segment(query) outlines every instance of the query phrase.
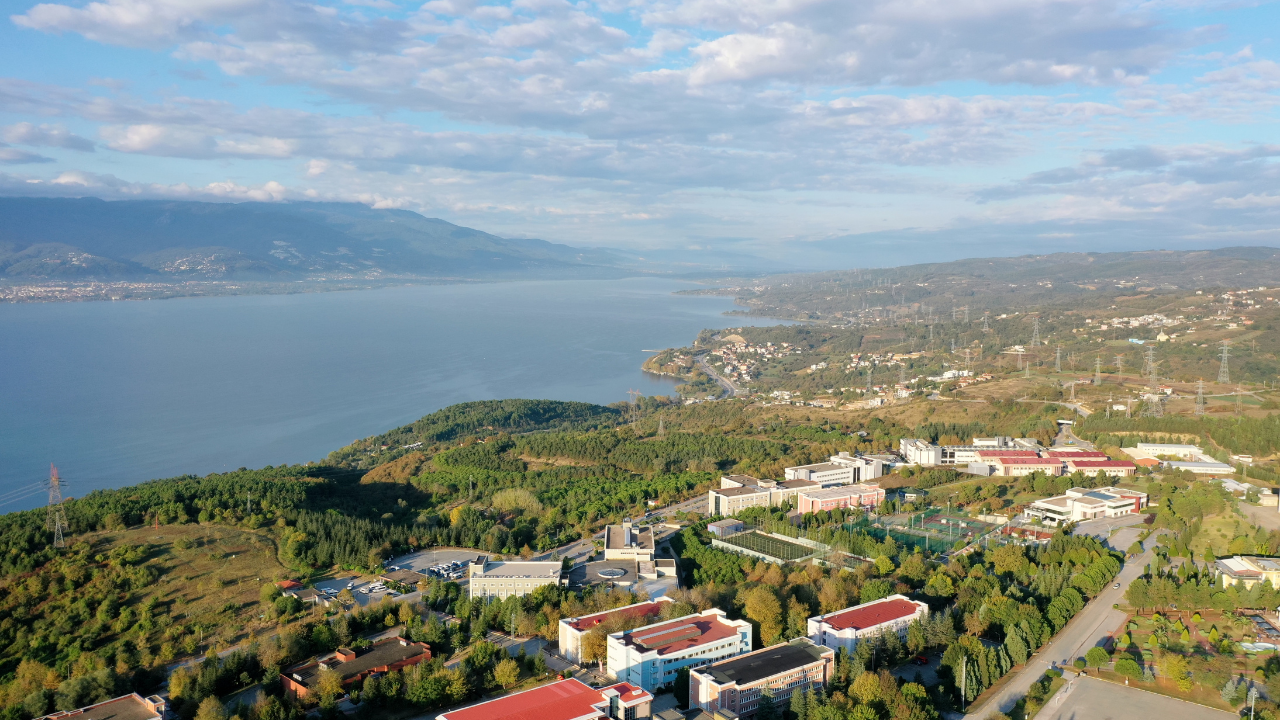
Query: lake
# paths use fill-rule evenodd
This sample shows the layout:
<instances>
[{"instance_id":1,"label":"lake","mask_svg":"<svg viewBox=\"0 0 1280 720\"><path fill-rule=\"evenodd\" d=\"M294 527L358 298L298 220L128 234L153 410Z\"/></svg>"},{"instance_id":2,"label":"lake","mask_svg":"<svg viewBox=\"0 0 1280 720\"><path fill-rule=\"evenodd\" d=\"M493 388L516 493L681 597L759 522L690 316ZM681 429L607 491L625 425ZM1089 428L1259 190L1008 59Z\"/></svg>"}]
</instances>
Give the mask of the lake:
<instances>
[{"instance_id":1,"label":"lake","mask_svg":"<svg viewBox=\"0 0 1280 720\"><path fill-rule=\"evenodd\" d=\"M673 295L673 291L694 286L668 279L601 280L406 287L364 291L140 301L0 305L0 513L39 506L48 498L40 483L56 463L69 496L158 478L319 460L349 442L402 425L440 408L464 401L515 397L586 401L603 404L626 399L629 388L651 395L674 394L674 383L640 371L647 350L687 345L701 329L750 322L721 315L734 306L729 298Z\"/></svg>"}]
</instances>

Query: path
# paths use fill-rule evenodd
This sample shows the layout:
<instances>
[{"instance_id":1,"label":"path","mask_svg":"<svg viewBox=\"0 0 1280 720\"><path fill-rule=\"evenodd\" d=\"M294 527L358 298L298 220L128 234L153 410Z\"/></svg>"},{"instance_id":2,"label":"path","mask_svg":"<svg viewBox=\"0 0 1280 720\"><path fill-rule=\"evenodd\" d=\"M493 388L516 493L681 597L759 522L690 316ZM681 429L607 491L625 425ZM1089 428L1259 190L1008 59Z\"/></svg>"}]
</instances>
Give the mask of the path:
<instances>
[{"instance_id":1,"label":"path","mask_svg":"<svg viewBox=\"0 0 1280 720\"><path fill-rule=\"evenodd\" d=\"M971 708L964 720L983 720L989 715L998 711L1008 713L1020 698L1025 696L1033 683L1041 678L1046 670L1054 666L1069 665L1089 648L1097 645L1123 622L1126 614L1112 607L1114 603L1121 602L1129 584L1143 573L1146 565L1152 559L1155 543L1149 541L1147 550L1140 556L1126 563L1113 582L1081 610L1053 640L1032 657L1020 672L1008 679L998 693L976 708ZM1113 586L1119 582L1119 589Z\"/></svg>"}]
</instances>

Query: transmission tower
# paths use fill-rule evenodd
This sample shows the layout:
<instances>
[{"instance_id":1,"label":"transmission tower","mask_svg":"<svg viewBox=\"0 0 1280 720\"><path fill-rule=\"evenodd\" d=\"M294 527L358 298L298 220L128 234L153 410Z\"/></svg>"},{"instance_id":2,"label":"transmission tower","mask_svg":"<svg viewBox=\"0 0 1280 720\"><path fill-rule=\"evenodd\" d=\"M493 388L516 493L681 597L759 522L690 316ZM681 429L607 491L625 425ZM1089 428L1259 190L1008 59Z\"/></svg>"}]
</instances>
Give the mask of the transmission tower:
<instances>
[{"instance_id":1,"label":"transmission tower","mask_svg":"<svg viewBox=\"0 0 1280 720\"><path fill-rule=\"evenodd\" d=\"M1061 367L1062 354L1061 352L1062 348L1059 344L1056 349L1055 358L1055 372L1060 373L1062 372Z\"/></svg>"},{"instance_id":2,"label":"transmission tower","mask_svg":"<svg viewBox=\"0 0 1280 720\"><path fill-rule=\"evenodd\" d=\"M1037 346L1040 342L1039 321L1038 317L1033 319L1033 335L1031 341L1031 346L1033 347Z\"/></svg>"},{"instance_id":3,"label":"transmission tower","mask_svg":"<svg viewBox=\"0 0 1280 720\"><path fill-rule=\"evenodd\" d=\"M989 312L984 312L983 319L983 331L989 331Z\"/></svg>"},{"instance_id":4,"label":"transmission tower","mask_svg":"<svg viewBox=\"0 0 1280 720\"><path fill-rule=\"evenodd\" d=\"M1117 369L1117 375L1122 378L1123 372L1124 359L1125 359L1123 354L1119 354L1114 357L1114 359Z\"/></svg>"},{"instance_id":5,"label":"transmission tower","mask_svg":"<svg viewBox=\"0 0 1280 720\"><path fill-rule=\"evenodd\" d=\"M899 379L899 383L905 385L907 381L907 373L905 365L900 366Z\"/></svg>"},{"instance_id":6,"label":"transmission tower","mask_svg":"<svg viewBox=\"0 0 1280 720\"><path fill-rule=\"evenodd\" d=\"M1102 361L1100 357L1095 357L1095 373L1093 383L1096 387L1102 385L1101 370Z\"/></svg>"},{"instance_id":7,"label":"transmission tower","mask_svg":"<svg viewBox=\"0 0 1280 720\"><path fill-rule=\"evenodd\" d=\"M47 519L47 528L54 533L53 548L65 548L64 533L68 528L63 502L61 483L57 468L51 462L51 473L49 481L49 495Z\"/></svg>"},{"instance_id":8,"label":"transmission tower","mask_svg":"<svg viewBox=\"0 0 1280 720\"><path fill-rule=\"evenodd\" d=\"M639 418L639 404L638 400L642 393L638 390L630 389L627 393L630 398L631 406L630 410L631 422L636 422Z\"/></svg>"},{"instance_id":9,"label":"transmission tower","mask_svg":"<svg viewBox=\"0 0 1280 720\"><path fill-rule=\"evenodd\" d=\"M967 305L962 308L964 315L964 322L968 323L970 321L969 308Z\"/></svg>"},{"instance_id":10,"label":"transmission tower","mask_svg":"<svg viewBox=\"0 0 1280 720\"><path fill-rule=\"evenodd\" d=\"M1195 415L1205 415L1205 409L1204 386L1204 381L1201 379L1197 381L1197 395L1195 405Z\"/></svg>"},{"instance_id":11,"label":"transmission tower","mask_svg":"<svg viewBox=\"0 0 1280 720\"><path fill-rule=\"evenodd\" d=\"M953 303L952 313L951 311L952 317L952 321L954 322L957 318L957 310L956 305L955 307Z\"/></svg>"},{"instance_id":12,"label":"transmission tower","mask_svg":"<svg viewBox=\"0 0 1280 720\"><path fill-rule=\"evenodd\" d=\"M1156 371L1155 352L1155 347L1147 347L1145 354L1145 362L1143 371L1143 375L1152 378L1153 386Z\"/></svg>"},{"instance_id":13,"label":"transmission tower","mask_svg":"<svg viewBox=\"0 0 1280 720\"><path fill-rule=\"evenodd\" d=\"M971 350L967 348L964 350L965 356L965 370L970 372L971 366Z\"/></svg>"},{"instance_id":14,"label":"transmission tower","mask_svg":"<svg viewBox=\"0 0 1280 720\"><path fill-rule=\"evenodd\" d=\"M951 353L954 353L956 348L955 343L955 338L951 339Z\"/></svg>"},{"instance_id":15,"label":"transmission tower","mask_svg":"<svg viewBox=\"0 0 1280 720\"><path fill-rule=\"evenodd\" d=\"M1220 368L1218 376L1218 382L1224 384L1229 384L1230 380L1229 369L1229 351L1230 341L1225 339L1221 341L1221 357Z\"/></svg>"}]
</instances>

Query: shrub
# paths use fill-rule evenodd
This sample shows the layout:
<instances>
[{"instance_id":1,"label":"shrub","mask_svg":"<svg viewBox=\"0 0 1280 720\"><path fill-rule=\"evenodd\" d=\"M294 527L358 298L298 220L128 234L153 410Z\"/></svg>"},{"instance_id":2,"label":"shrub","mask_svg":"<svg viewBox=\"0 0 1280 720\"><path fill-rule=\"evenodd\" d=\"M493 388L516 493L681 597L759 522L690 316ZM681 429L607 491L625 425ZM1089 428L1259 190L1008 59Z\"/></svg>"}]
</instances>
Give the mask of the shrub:
<instances>
[{"instance_id":1,"label":"shrub","mask_svg":"<svg viewBox=\"0 0 1280 720\"><path fill-rule=\"evenodd\" d=\"M1143 668L1135 661L1131 658L1122 658L1115 663L1115 670L1117 673L1133 680L1137 680L1143 676Z\"/></svg>"},{"instance_id":2,"label":"shrub","mask_svg":"<svg viewBox=\"0 0 1280 720\"><path fill-rule=\"evenodd\" d=\"M1086 666L1086 660L1083 658L1077 658L1072 665L1078 669L1084 669Z\"/></svg>"},{"instance_id":3,"label":"shrub","mask_svg":"<svg viewBox=\"0 0 1280 720\"><path fill-rule=\"evenodd\" d=\"M1088 650L1085 657L1088 665L1097 668L1101 667L1109 662L1110 657L1106 651L1100 647L1093 647Z\"/></svg>"}]
</instances>

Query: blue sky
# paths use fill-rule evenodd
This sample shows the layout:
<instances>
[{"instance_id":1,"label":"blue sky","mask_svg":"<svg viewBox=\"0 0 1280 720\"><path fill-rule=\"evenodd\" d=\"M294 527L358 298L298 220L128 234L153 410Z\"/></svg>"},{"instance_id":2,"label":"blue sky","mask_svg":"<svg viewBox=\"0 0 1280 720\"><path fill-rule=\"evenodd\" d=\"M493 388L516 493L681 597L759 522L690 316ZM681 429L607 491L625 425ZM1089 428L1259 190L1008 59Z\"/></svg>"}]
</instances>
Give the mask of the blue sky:
<instances>
[{"instance_id":1,"label":"blue sky","mask_svg":"<svg viewBox=\"0 0 1280 720\"><path fill-rule=\"evenodd\" d=\"M1081 0L841 0L477 1L112 0L35 3L9 2L0 25L0 193L234 201L339 200L410 209L488 231L585 245L745 252L802 264L874 264L1045 251L1280 245L1277 106L1280 11L1271 3Z\"/></svg>"}]
</instances>

